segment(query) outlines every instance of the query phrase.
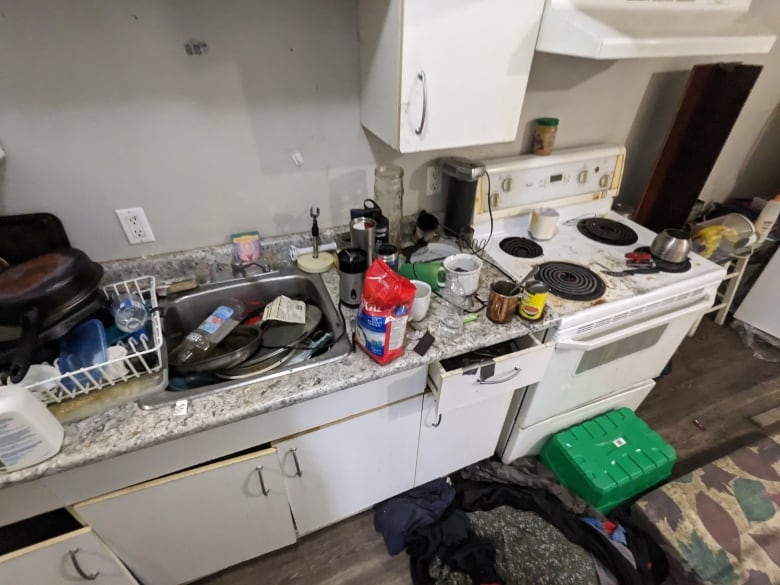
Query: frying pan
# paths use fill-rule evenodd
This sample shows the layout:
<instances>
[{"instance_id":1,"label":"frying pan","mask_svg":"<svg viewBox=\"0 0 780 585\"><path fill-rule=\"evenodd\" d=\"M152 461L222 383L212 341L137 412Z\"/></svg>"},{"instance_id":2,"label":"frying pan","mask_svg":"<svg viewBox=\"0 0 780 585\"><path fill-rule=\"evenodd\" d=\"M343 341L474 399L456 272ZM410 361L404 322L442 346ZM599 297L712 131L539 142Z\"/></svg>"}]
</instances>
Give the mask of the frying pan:
<instances>
[{"instance_id":1,"label":"frying pan","mask_svg":"<svg viewBox=\"0 0 780 585\"><path fill-rule=\"evenodd\" d=\"M22 331L14 358L11 365L9 378L14 383L21 381L28 369L37 343L40 330L44 323L54 323L63 319L85 302L95 291L103 274L103 269L83 252L75 249L64 249L48 253L11 267L0 273L0 326L21 326Z\"/></svg>"},{"instance_id":2,"label":"frying pan","mask_svg":"<svg viewBox=\"0 0 780 585\"><path fill-rule=\"evenodd\" d=\"M237 326L205 359L185 364L178 364L171 362L171 366L182 376L187 376L210 372L235 366L244 361L256 352L261 342L263 332L260 328L252 326Z\"/></svg>"}]
</instances>

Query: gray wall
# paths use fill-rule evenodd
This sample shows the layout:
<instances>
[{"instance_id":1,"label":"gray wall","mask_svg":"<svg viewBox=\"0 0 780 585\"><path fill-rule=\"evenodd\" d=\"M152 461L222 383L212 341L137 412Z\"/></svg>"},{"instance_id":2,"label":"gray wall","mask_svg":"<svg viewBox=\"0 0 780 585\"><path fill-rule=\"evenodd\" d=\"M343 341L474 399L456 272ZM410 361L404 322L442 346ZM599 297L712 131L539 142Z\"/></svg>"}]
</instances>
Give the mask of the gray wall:
<instances>
[{"instance_id":1,"label":"gray wall","mask_svg":"<svg viewBox=\"0 0 780 585\"><path fill-rule=\"evenodd\" d=\"M402 163L407 173L406 211L443 208L443 200L423 194L425 164L441 152L399 156L360 127L356 0L219 0L0 0L0 143L8 155L0 182L0 214L48 210L61 216L74 243L99 260L190 248L223 242L231 232L255 229L266 235L309 229L308 207L320 206L322 226L346 223L346 209L358 205L373 187L372 170L378 161ZM627 143L630 153L623 196L630 200L640 197L691 66L718 58L597 62L537 53L516 143L461 150L459 154L483 158L528 152L528 121L545 114L562 119L558 145L563 147L602 142ZM773 153L778 152L776 107L780 99L780 46L770 55L744 57L744 61L767 65L704 192L704 198L723 199L736 189L761 196L777 176ZM152 244L128 246L112 211L117 207L144 206L158 240ZM776 31L780 31L780 4L774 0L754 0L754 10ZM211 50L203 57L187 57L182 45L190 38L207 41ZM305 163L298 168L291 158L300 151ZM475 39L486 33L475 23Z\"/></svg>"}]
</instances>

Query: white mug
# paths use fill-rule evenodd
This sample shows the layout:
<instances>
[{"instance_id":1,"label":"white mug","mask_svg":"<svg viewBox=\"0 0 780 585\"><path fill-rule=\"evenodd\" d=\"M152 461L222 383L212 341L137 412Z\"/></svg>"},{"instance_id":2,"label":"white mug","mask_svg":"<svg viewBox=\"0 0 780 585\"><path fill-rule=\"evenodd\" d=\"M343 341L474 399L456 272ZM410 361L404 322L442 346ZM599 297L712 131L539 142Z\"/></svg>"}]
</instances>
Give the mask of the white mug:
<instances>
[{"instance_id":1,"label":"white mug","mask_svg":"<svg viewBox=\"0 0 780 585\"><path fill-rule=\"evenodd\" d=\"M457 254L446 257L443 263L445 269L447 288L451 289L458 294L469 295L476 293L479 287L479 277L482 266L482 262L477 256L470 254Z\"/></svg>"},{"instance_id":2,"label":"white mug","mask_svg":"<svg viewBox=\"0 0 780 585\"><path fill-rule=\"evenodd\" d=\"M542 241L552 239L556 232L559 214L555 209L547 207L534 208L531 214L529 229L529 234L533 239Z\"/></svg>"},{"instance_id":3,"label":"white mug","mask_svg":"<svg viewBox=\"0 0 780 585\"><path fill-rule=\"evenodd\" d=\"M410 314L411 321L416 322L424 319L428 311L430 305L432 290L430 285L424 281L416 280L410 281L415 285L416 291Z\"/></svg>"}]
</instances>

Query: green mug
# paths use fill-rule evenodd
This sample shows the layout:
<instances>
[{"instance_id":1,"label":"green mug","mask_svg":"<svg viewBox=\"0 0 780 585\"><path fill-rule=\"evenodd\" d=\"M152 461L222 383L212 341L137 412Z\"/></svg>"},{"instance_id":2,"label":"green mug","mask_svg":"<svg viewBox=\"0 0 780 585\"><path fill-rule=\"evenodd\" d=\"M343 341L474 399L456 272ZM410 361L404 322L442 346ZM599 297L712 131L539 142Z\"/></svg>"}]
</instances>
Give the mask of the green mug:
<instances>
[{"instance_id":1,"label":"green mug","mask_svg":"<svg viewBox=\"0 0 780 585\"><path fill-rule=\"evenodd\" d=\"M446 281L446 276L444 267L442 262L417 262L415 263L405 263L399 268L399 273L406 278L424 281L434 289L438 289L444 286Z\"/></svg>"}]
</instances>

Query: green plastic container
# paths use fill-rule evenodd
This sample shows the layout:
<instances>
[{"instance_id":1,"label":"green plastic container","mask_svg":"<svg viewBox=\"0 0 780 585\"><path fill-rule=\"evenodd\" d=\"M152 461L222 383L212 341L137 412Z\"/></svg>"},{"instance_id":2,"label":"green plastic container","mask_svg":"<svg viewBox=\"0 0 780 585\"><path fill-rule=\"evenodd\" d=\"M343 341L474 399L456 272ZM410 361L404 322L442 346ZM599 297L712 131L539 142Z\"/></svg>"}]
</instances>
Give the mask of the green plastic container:
<instances>
[{"instance_id":1,"label":"green plastic container","mask_svg":"<svg viewBox=\"0 0 780 585\"><path fill-rule=\"evenodd\" d=\"M668 478L676 461L676 453L673 447L666 442L630 409L623 408L609 412L560 432L549 438L541 453L541 459L556 475L562 484L576 493L604 513Z\"/></svg>"}]
</instances>

